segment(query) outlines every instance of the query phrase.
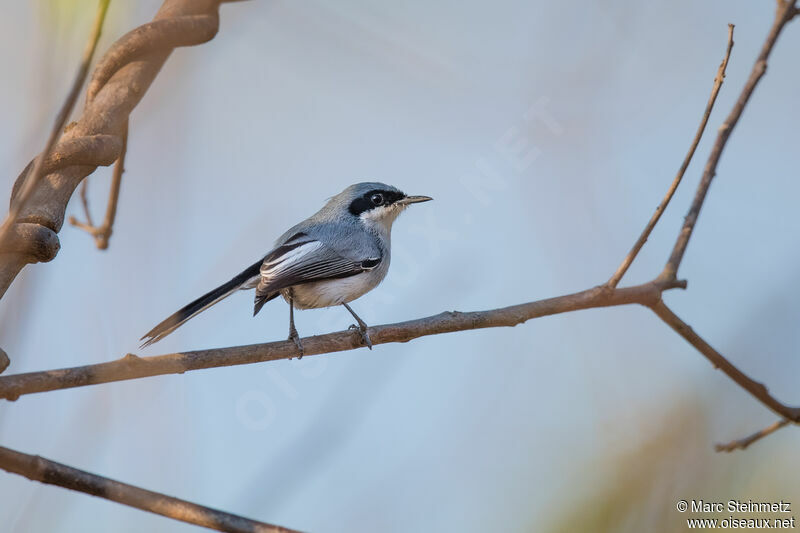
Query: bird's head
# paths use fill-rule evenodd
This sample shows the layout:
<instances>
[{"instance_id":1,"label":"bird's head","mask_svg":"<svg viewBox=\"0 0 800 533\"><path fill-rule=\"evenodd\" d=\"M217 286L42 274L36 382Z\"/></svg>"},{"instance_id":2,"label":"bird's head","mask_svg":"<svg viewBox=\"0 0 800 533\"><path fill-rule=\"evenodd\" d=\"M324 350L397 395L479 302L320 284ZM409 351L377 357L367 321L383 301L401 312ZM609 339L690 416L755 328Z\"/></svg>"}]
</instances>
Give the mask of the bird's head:
<instances>
[{"instance_id":1,"label":"bird's head","mask_svg":"<svg viewBox=\"0 0 800 533\"><path fill-rule=\"evenodd\" d=\"M401 212L411 204L429 201L433 198L426 196L413 196L407 195L395 187L377 182L365 182L352 185L338 195L346 203L349 214L360 219L368 227L381 228L389 232L394 221Z\"/></svg>"}]
</instances>

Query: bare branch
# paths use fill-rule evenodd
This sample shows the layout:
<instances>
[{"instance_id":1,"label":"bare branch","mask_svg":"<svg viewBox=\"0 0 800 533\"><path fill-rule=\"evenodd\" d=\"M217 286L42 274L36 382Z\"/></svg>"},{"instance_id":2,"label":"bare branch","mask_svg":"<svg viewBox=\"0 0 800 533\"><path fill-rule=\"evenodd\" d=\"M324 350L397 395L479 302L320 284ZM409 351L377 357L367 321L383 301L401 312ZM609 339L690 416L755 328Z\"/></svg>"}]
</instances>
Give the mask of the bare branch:
<instances>
[{"instance_id":1,"label":"bare branch","mask_svg":"<svg viewBox=\"0 0 800 533\"><path fill-rule=\"evenodd\" d=\"M795 422L800 422L800 407L787 406L773 397L769 392L766 386L753 380L738 369L697 334L693 329L670 310L663 301L659 301L650 307L660 318L710 361L714 367L720 369L733 380L771 410L789 420Z\"/></svg>"},{"instance_id":2,"label":"bare branch","mask_svg":"<svg viewBox=\"0 0 800 533\"><path fill-rule=\"evenodd\" d=\"M220 531L243 533L298 533L295 531L279 526L256 521L127 484L103 477L37 456L25 454L0 446L0 468L33 480L85 493L177 520Z\"/></svg>"},{"instance_id":3,"label":"bare branch","mask_svg":"<svg viewBox=\"0 0 800 533\"><path fill-rule=\"evenodd\" d=\"M732 441L728 443L715 445L715 451L720 452L731 452L739 449L744 450L753 443L792 423L791 421L784 419L774 423L771 425L742 439Z\"/></svg>"},{"instance_id":4,"label":"bare branch","mask_svg":"<svg viewBox=\"0 0 800 533\"><path fill-rule=\"evenodd\" d=\"M757 85L766 71L768 58L784 26L794 17L796 0L784 2L780 0L775 19L747 81L738 99L730 113L721 126L705 167L693 201L677 239L673 251L660 276L663 279L675 279L681 262L709 188L716 173L716 168L728 140L733 129L736 125Z\"/></svg>"},{"instance_id":5,"label":"bare branch","mask_svg":"<svg viewBox=\"0 0 800 533\"><path fill-rule=\"evenodd\" d=\"M677 240L672 254L663 271L657 279L664 281L676 278L678 268L691 235L724 147L745 106L766 69L766 61L783 27L794 16L796 0L778 0L778 9L775 20L749 78L733 109L720 129L702 176L696 195ZM773 411L785 417L783 421L739 441L716 446L717 451L730 451L737 448L742 448L792 422L800 422L800 407L792 407L784 404L773 397L764 385L747 376L707 343L665 305L660 299L651 308L659 317L706 357L717 368L721 369L734 381ZM615 287L632 263L671 199L685 172L699 142L725 75L725 71L733 45L733 25L729 24L728 42L726 53L717 73L711 95L699 128L688 154L670 188L640 237L607 284L609 288Z\"/></svg>"},{"instance_id":6,"label":"bare branch","mask_svg":"<svg viewBox=\"0 0 800 533\"><path fill-rule=\"evenodd\" d=\"M88 178L84 179L81 191L81 198L87 220L87 222L83 223L77 220L74 216L70 216L69 220L70 224L84 230L93 236L96 245L98 249L107 249L109 240L112 233L114 220L116 215L122 176L124 170L125 157L127 152L128 132L128 126L126 125L122 135L122 146L113 171L112 180L106 212L104 220L101 226L97 227L93 224L88 205L88 201L86 193Z\"/></svg>"},{"instance_id":7,"label":"bare branch","mask_svg":"<svg viewBox=\"0 0 800 533\"><path fill-rule=\"evenodd\" d=\"M67 97L59 112L41 155L35 159L32 170L21 187L18 195L12 197L9 213L0 228L0 248L2 250L12 226L25 206L32 196L42 176L44 164L48 158L71 113L84 82L101 33L102 27L108 8L110 0L100 0L93 27L82 58L79 68Z\"/></svg>"},{"instance_id":8,"label":"bare branch","mask_svg":"<svg viewBox=\"0 0 800 533\"><path fill-rule=\"evenodd\" d=\"M726 52L715 77L713 87L702 118L690 148L665 196L657 208L640 236L607 284L612 288L616 287L631 265L659 220L681 182L684 175L691 161L703 134L720 89L723 83L728 62L734 42L733 38L734 24L728 24L728 36Z\"/></svg>"},{"instance_id":9,"label":"bare branch","mask_svg":"<svg viewBox=\"0 0 800 533\"><path fill-rule=\"evenodd\" d=\"M149 357L141 357L131 354L115 361L65 369L0 376L0 399L15 400L21 395L167 374L182 373L193 370L270 361L295 357L298 349L292 340L261 344L175 353ZM632 287L612 289L602 286L576 293L493 310L470 312L444 312L433 316L399 323L370 327L368 333L373 345L396 342L406 342L419 337L443 333L504 326L514 326L535 318L584 309L634 304L653 306L659 301L663 290L685 287L685 282L676 281L666 283L652 282ZM351 329L302 339L305 356L331 353L355 349L363 346L363 340L359 331Z\"/></svg>"}]
</instances>

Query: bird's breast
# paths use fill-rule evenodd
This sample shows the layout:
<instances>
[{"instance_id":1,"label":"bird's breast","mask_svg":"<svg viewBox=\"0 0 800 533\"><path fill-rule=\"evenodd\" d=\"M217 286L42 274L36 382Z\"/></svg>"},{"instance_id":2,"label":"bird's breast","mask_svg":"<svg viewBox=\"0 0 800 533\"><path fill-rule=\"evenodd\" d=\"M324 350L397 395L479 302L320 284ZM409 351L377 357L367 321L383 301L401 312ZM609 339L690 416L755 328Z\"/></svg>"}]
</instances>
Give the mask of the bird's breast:
<instances>
[{"instance_id":1,"label":"bird's breast","mask_svg":"<svg viewBox=\"0 0 800 533\"><path fill-rule=\"evenodd\" d=\"M299 309L309 309L335 306L355 300L377 286L385 276L385 269L376 269L348 277L301 284L292 287L293 299L294 306ZM281 295L288 301L288 290L282 290Z\"/></svg>"}]
</instances>

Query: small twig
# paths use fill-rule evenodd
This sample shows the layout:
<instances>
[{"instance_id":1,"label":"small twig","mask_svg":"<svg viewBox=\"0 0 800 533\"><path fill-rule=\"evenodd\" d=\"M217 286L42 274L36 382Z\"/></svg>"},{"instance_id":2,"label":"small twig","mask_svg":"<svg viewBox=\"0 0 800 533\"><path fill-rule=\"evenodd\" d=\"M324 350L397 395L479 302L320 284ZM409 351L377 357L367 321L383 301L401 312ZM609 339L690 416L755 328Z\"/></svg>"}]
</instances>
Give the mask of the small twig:
<instances>
[{"instance_id":1,"label":"small twig","mask_svg":"<svg viewBox=\"0 0 800 533\"><path fill-rule=\"evenodd\" d=\"M715 445L715 451L720 452L731 452L737 450L744 450L753 443L792 423L790 420L784 419L773 423L773 424L742 439L732 441L728 443Z\"/></svg>"},{"instance_id":2,"label":"small twig","mask_svg":"<svg viewBox=\"0 0 800 533\"><path fill-rule=\"evenodd\" d=\"M69 93L57 116L42 153L36 158L32 170L27 176L17 196L12 199L8 215L0 227L0 249L2 249L10 229L29 200L42 176L42 172L44 164L50 154L70 115L84 82L99 40L104 20L111 0L100 0L92 30L83 54L82 60Z\"/></svg>"},{"instance_id":3,"label":"small twig","mask_svg":"<svg viewBox=\"0 0 800 533\"><path fill-rule=\"evenodd\" d=\"M87 222L88 226L94 226L94 223L91 214L89 206L88 197L88 177L82 181L80 193L80 197L82 205ZM75 225L77 221L74 217L70 217L70 223Z\"/></svg>"},{"instance_id":4,"label":"small twig","mask_svg":"<svg viewBox=\"0 0 800 533\"><path fill-rule=\"evenodd\" d=\"M128 126L127 123L124 127L122 135L122 145L119 156L115 164L113 172L111 185L106 212L102 225L98 227L94 226L90 213L86 193L88 178L84 179L81 191L81 197L84 209L87 219L86 223L81 222L73 216L68 217L70 224L84 230L93 236L98 249L107 249L110 237L113 230L113 226L116 215L122 176L124 172L125 156L126 156L128 139Z\"/></svg>"},{"instance_id":5,"label":"small twig","mask_svg":"<svg viewBox=\"0 0 800 533\"><path fill-rule=\"evenodd\" d=\"M177 520L220 531L242 533L299 533L294 530L253 520L179 499L100 476L37 456L25 454L0 446L0 468L33 480L85 493Z\"/></svg>"},{"instance_id":6,"label":"small twig","mask_svg":"<svg viewBox=\"0 0 800 533\"><path fill-rule=\"evenodd\" d=\"M675 279L680 264L693 231L711 183L716 173L717 166L731 133L736 125L756 87L766 71L768 58L783 28L794 17L796 0L780 2L775 19L747 81L738 99L730 113L721 126L705 167L693 201L677 239L672 252L660 276L661 279Z\"/></svg>"},{"instance_id":7,"label":"small twig","mask_svg":"<svg viewBox=\"0 0 800 533\"><path fill-rule=\"evenodd\" d=\"M616 287L646 242L681 182L702 137L712 110L725 77L725 72L734 43L733 38L734 24L728 24L728 36L726 52L715 77L713 87L698 129L688 152L665 196L657 208L640 236L607 284L612 288Z\"/></svg>"},{"instance_id":8,"label":"small twig","mask_svg":"<svg viewBox=\"0 0 800 533\"><path fill-rule=\"evenodd\" d=\"M107 248L112 231L116 215L121 184L122 176L125 170L125 156L127 152L128 136L128 128L126 124L122 137L123 144L120 156L115 165L113 172L108 204L102 227L104 230L100 240L97 244L98 248L103 249Z\"/></svg>"},{"instance_id":9,"label":"small twig","mask_svg":"<svg viewBox=\"0 0 800 533\"><path fill-rule=\"evenodd\" d=\"M167 374L181 374L188 371L293 358L298 354L294 341L279 341L260 344L184 352L142 358L132 354L110 362L55 370L0 376L0 399L15 400L22 395ZM660 300L662 291L673 288L685 288L685 281L676 281L663 284L652 282L632 287L610 289L604 285L576 293L493 310L469 312L445 312L432 316L404 322L370 327L368 331L373 345L397 342L406 342L424 336L451 332L517 325L536 318L585 309L635 304L651 306ZM305 356L328 354L364 347L362 337L358 330L346 330L302 339Z\"/></svg>"},{"instance_id":10,"label":"small twig","mask_svg":"<svg viewBox=\"0 0 800 533\"><path fill-rule=\"evenodd\" d=\"M750 378L712 347L660 300L658 302L650 306L657 316L685 339L688 343L694 347L711 362L714 367L720 369L733 380L771 410L789 420L795 422L800 422L800 407L794 407L784 404L772 396L765 385Z\"/></svg>"}]
</instances>

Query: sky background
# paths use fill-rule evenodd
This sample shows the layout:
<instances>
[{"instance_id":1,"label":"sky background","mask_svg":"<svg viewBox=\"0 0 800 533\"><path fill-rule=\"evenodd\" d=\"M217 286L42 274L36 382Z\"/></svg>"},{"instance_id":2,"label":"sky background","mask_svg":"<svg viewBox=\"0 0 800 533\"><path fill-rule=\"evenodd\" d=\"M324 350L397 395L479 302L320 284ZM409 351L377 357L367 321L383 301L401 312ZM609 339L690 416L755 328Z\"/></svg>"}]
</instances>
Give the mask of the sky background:
<instances>
[{"instance_id":1,"label":"sky background","mask_svg":"<svg viewBox=\"0 0 800 533\"><path fill-rule=\"evenodd\" d=\"M387 280L352 306L370 324L390 323L455 310L489 309L581 290L605 282L632 245L674 176L696 129L725 47L728 21L736 24L735 47L709 128L681 189L622 284L644 283L661 271L691 200L716 130L737 97L772 21L775 1L573 2L291 2L263 1L222 5L219 35L207 45L176 50L134 113L117 219L109 251L97 251L90 236L66 225L60 234L62 249L53 262L26 267L0 304L0 345L12 358L8 374L109 361L130 352L146 355L285 339L288 306L276 300L252 318L252 293L235 294L147 350L138 350L138 337L179 307L236 274L268 251L274 239L352 182L379 180L436 200L409 209L394 226L392 264ZM287 527L318 532L493 531L606 530L684 531L684 516L674 511L677 499L781 499L800 505L800 434L788 427L745 452L716 454L712 444L738 438L777 420L645 308L625 306L549 317L512 328L468 331L319 357L201 371L22 397L0 405L0 444L129 483ZM787 403L797 402L799 311L796 295L800 262L797 165L800 21L782 34L765 75L727 146L680 272L690 289L666 293L666 302L723 354ZM1 11L0 166L6 199L17 174L40 148L73 77L94 12L95 1L6 2ZM17 532L194 531L195 527L5 473L0 476L0 530ZM159 1L113 2L99 50L155 13ZM301 336L345 329L353 320L343 308L297 312ZM96 221L104 211L111 169L100 169L90 178L90 200ZM76 194L66 213L83 217Z\"/></svg>"}]
</instances>

